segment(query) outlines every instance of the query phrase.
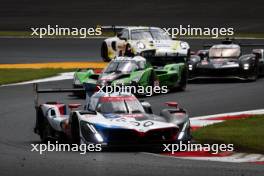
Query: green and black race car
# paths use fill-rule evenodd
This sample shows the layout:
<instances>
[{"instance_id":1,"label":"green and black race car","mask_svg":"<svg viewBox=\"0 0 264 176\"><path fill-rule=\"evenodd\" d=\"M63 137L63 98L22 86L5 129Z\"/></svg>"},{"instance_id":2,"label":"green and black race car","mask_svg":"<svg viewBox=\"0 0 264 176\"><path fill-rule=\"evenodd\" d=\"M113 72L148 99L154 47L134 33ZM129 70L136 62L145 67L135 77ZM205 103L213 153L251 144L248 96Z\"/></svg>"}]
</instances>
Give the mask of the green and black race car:
<instances>
[{"instance_id":1,"label":"green and black race car","mask_svg":"<svg viewBox=\"0 0 264 176\"><path fill-rule=\"evenodd\" d=\"M183 61L178 63L169 63L162 66L153 66L147 62L145 58L140 56L133 57L118 57L110 62L106 68L99 74L90 69L84 70L78 70L74 75L73 88L81 88L84 84L96 87L97 86L113 86L117 85L132 86L136 86L145 87L150 86L154 87L156 86L163 87L165 86L167 90L175 90L173 89L185 90L187 81L187 73L186 62Z\"/></svg>"}]
</instances>

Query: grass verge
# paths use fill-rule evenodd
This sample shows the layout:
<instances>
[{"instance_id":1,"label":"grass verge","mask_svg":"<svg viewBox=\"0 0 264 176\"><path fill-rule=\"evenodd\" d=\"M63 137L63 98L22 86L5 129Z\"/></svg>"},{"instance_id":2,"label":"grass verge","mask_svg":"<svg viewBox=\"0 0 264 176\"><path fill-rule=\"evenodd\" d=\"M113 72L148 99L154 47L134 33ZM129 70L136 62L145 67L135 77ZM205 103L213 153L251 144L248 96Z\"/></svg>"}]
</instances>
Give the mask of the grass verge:
<instances>
[{"instance_id":1,"label":"grass verge","mask_svg":"<svg viewBox=\"0 0 264 176\"><path fill-rule=\"evenodd\" d=\"M240 151L254 153L260 153L264 154L264 115L259 115L248 118L236 120L229 120L221 123L210 125L193 132L193 136L195 140L200 143L207 143L211 144L216 143L234 144L234 148L236 151Z\"/></svg>"},{"instance_id":2,"label":"grass verge","mask_svg":"<svg viewBox=\"0 0 264 176\"><path fill-rule=\"evenodd\" d=\"M0 85L6 84L15 83L32 80L36 79L45 78L49 77L54 76L60 73L73 71L76 69L57 69L46 68L42 69L0 69Z\"/></svg>"}]
</instances>

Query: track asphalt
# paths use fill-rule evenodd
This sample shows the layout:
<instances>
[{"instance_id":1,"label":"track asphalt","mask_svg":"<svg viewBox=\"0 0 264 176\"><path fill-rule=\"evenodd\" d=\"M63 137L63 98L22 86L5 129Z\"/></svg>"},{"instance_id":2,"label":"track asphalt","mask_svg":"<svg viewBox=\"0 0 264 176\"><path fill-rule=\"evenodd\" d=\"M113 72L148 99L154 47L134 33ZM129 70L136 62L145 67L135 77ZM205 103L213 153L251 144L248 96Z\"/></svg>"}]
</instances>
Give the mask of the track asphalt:
<instances>
[{"instance_id":1,"label":"track asphalt","mask_svg":"<svg viewBox=\"0 0 264 176\"><path fill-rule=\"evenodd\" d=\"M246 175L258 176L262 175L264 171L263 165L229 163L187 160L149 155L141 152L89 153L85 155L70 152L58 153L53 152L42 155L30 151L30 143L39 143L39 138L32 132L35 120L35 115L33 101L33 92L32 85L19 85L21 86L0 87L0 105L1 109L0 113L1 117L0 130L0 175L44 175L83 175L85 174L94 175L176 175L191 176L196 175L200 176L209 175L229 175L248 176ZM263 108L264 102L263 96L264 84L264 79L259 79L257 82L245 83L235 81L218 81L196 82L189 84L186 92L174 92L164 95L159 95L151 97L145 99L150 102L153 106L155 113L159 113L160 109L164 107L162 104L167 101L177 101L183 107L187 109L192 117L211 114L257 109ZM98 52L88 47L100 42L92 40L78 40L72 39L56 40L46 39L42 40L20 39L0 39L8 41L5 46L1 41L1 50L0 55L1 63L19 63L26 62L30 63L35 62L46 62L53 61L53 58L61 58L61 61L72 61L75 54L78 61L85 61L93 55L96 62L98 59ZM64 94L49 95L42 96L41 101L48 100L55 100L69 102L75 102L84 101ZM71 80L63 81L42 83L40 87L71 87ZM191 44L198 46L204 41L195 41ZM73 54L65 58L69 53Z\"/></svg>"}]
</instances>

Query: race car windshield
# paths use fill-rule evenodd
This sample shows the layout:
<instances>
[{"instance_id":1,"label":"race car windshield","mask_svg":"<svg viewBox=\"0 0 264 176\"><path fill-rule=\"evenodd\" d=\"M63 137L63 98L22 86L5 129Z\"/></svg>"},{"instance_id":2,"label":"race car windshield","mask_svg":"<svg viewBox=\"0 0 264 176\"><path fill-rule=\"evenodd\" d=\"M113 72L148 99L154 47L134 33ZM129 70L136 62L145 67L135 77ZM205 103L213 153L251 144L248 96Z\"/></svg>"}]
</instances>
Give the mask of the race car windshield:
<instances>
[{"instance_id":1,"label":"race car windshield","mask_svg":"<svg viewBox=\"0 0 264 176\"><path fill-rule=\"evenodd\" d=\"M153 40L152 36L150 32L151 31L145 30L132 30L131 33L131 39L134 40Z\"/></svg>"},{"instance_id":2,"label":"race car windshield","mask_svg":"<svg viewBox=\"0 0 264 176\"><path fill-rule=\"evenodd\" d=\"M160 29L161 30L156 29L155 30L151 30L151 33L155 41L156 40L170 40L171 39L164 31Z\"/></svg>"},{"instance_id":3,"label":"race car windshield","mask_svg":"<svg viewBox=\"0 0 264 176\"><path fill-rule=\"evenodd\" d=\"M231 57L229 58L239 57L240 53L240 49L238 48L211 48L209 51L209 57L212 58Z\"/></svg>"},{"instance_id":4,"label":"race car windshield","mask_svg":"<svg viewBox=\"0 0 264 176\"><path fill-rule=\"evenodd\" d=\"M110 98L108 102L108 99L106 102L105 100L101 101L99 105L97 106L100 106L99 111L98 109L99 112L107 114L108 113L125 114L134 113L143 113L144 111L143 107L142 106L138 100L134 99L133 100L129 99L125 99L115 100Z\"/></svg>"},{"instance_id":5,"label":"race car windshield","mask_svg":"<svg viewBox=\"0 0 264 176\"><path fill-rule=\"evenodd\" d=\"M138 69L138 65L134 62L124 61L119 62L121 61L113 61L115 62L111 62L108 66L104 72L104 73L108 73L119 72L129 73L133 71Z\"/></svg>"},{"instance_id":6,"label":"race car windshield","mask_svg":"<svg viewBox=\"0 0 264 176\"><path fill-rule=\"evenodd\" d=\"M131 33L131 39L134 40L169 40L170 38L163 30L159 29L151 29L150 31L148 30L132 30Z\"/></svg>"}]
</instances>

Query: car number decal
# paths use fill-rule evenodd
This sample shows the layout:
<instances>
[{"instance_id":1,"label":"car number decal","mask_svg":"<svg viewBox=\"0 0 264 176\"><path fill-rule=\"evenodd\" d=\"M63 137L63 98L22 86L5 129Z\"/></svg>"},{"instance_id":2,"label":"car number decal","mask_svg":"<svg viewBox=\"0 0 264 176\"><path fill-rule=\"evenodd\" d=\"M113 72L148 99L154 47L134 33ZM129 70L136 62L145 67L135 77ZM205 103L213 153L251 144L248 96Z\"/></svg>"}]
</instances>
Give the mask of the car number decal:
<instances>
[{"instance_id":1,"label":"car number decal","mask_svg":"<svg viewBox=\"0 0 264 176\"><path fill-rule=\"evenodd\" d=\"M110 119L110 121L115 122L127 122L131 124L132 125L137 126L141 126L148 127L154 125L154 122L150 121L142 122L135 121L131 121L125 118L116 118L114 119Z\"/></svg>"}]
</instances>

